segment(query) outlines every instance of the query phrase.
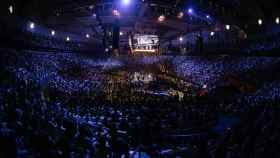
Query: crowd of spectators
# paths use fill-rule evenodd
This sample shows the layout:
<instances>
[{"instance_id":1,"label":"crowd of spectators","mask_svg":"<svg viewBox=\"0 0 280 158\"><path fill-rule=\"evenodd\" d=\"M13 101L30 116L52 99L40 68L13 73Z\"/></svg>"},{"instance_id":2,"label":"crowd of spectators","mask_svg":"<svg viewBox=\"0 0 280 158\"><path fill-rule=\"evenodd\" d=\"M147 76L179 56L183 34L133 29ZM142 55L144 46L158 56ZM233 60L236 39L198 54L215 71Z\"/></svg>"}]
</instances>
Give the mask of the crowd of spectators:
<instances>
[{"instance_id":1,"label":"crowd of spectators","mask_svg":"<svg viewBox=\"0 0 280 158\"><path fill-rule=\"evenodd\" d=\"M247 47L244 49L249 53L253 53L258 52L256 53L263 52L267 52L275 50L279 50L280 46L280 33L276 33L269 36L259 37L260 38L249 39L246 41L245 42Z\"/></svg>"},{"instance_id":2,"label":"crowd of spectators","mask_svg":"<svg viewBox=\"0 0 280 158\"><path fill-rule=\"evenodd\" d=\"M41 85L50 85L58 89L60 89L69 93L77 91L84 91L88 92L93 89L97 89L101 86L101 82L105 82L105 76L100 73L108 69L120 67L121 63L116 60L112 59L102 59L95 61L84 58L77 54L69 53L59 53L57 54L45 52L46 53L38 52L31 52L27 51L25 52L20 52L25 55L20 55L15 52L14 57L11 62L8 63L7 67L10 71L15 73L16 77L19 79L29 80L33 80L37 83ZM66 71L71 65L75 65L81 66L81 70L82 69L92 70L86 73L87 78L76 78L64 77L60 72ZM78 73L77 71L73 73ZM12 54L14 53L10 52Z\"/></svg>"},{"instance_id":3,"label":"crowd of spectators","mask_svg":"<svg viewBox=\"0 0 280 158\"><path fill-rule=\"evenodd\" d=\"M224 76L228 75L242 72L246 72L252 70L258 71L259 70L268 68L279 62L279 58L267 57L237 57L227 56L211 57L207 58L203 57L183 57L179 56L174 58L173 62L176 66L176 70L179 75L186 77L191 77L191 80L200 84L200 85L207 84L210 86L213 85L214 88Z\"/></svg>"},{"instance_id":4,"label":"crowd of spectators","mask_svg":"<svg viewBox=\"0 0 280 158\"><path fill-rule=\"evenodd\" d=\"M128 157L182 157L200 158L204 157L223 158L243 158L280 157L278 150L280 139L280 127L278 123L280 109L269 100L252 104L239 98L235 103L224 103L217 100L205 99L188 102L180 102L173 99L159 99L155 100L153 96L146 95L144 102L133 102L122 104L107 103L103 98L90 98L91 91L98 93L108 81L103 72L113 69L119 69L126 65L119 59L90 59L77 54L60 53L56 54L37 52L10 52L1 54L1 63L0 98L0 140L1 146L0 157L84 157L111 158ZM239 74L254 71L266 70L280 61L276 58L217 57L213 59L197 57L171 57L178 74L202 85L206 84L213 88L228 74ZM73 65L80 65L81 69L97 70L99 71L86 71L91 78L72 78L59 73ZM214 126L218 126L218 120L223 118L223 115L241 120L220 133L213 131ZM251 96L253 98L266 92L266 96L280 95L277 86L267 91L271 85L280 85L276 80L265 84L256 94ZM146 63L154 63L156 59L145 57ZM77 95L73 96L76 91L82 92Z\"/></svg>"}]
</instances>

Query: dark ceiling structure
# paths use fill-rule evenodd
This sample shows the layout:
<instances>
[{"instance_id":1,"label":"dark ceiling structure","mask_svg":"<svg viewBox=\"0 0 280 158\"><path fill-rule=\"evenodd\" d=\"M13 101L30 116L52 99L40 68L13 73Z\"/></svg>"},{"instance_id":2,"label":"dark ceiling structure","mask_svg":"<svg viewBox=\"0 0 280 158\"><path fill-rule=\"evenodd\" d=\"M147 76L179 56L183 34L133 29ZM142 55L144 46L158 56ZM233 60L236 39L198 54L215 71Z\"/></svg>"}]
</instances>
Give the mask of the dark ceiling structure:
<instances>
[{"instance_id":1,"label":"dark ceiling structure","mask_svg":"<svg viewBox=\"0 0 280 158\"><path fill-rule=\"evenodd\" d=\"M121 0L37 0L9 0L11 1L6 1L1 10L7 10L8 6L13 5L15 9L15 14L24 18L37 22L48 27L73 33L90 32L97 34L101 33L101 29L113 23L115 18L112 12L115 8L121 13L120 20L120 24L122 28L131 30L132 29L137 31L140 29L144 30L149 29L155 30L160 35L170 37L175 36L179 33L186 33L204 29L212 29L220 24L229 24L234 25L241 29L247 30L248 26L256 24L257 19L261 18L267 21L271 21L280 14L280 0L131 0L132 4L127 8L123 8L119 4ZM159 23L157 20L160 15L165 15L167 20L163 23ZM188 8L191 8L195 11L196 17L187 15ZM180 12L185 13L183 18L177 18ZM205 15L210 15L212 20L205 19Z\"/></svg>"}]
</instances>

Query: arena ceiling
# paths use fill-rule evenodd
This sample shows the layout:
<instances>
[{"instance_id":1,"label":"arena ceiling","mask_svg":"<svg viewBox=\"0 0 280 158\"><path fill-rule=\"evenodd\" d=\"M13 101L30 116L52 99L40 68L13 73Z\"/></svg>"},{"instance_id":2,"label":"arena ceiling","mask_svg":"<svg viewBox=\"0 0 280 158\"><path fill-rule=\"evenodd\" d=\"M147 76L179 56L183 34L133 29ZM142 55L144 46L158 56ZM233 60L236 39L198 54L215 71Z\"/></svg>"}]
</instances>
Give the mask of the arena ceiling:
<instances>
[{"instance_id":1,"label":"arena ceiling","mask_svg":"<svg viewBox=\"0 0 280 158\"><path fill-rule=\"evenodd\" d=\"M15 14L34 21L39 22L45 26L74 33L91 32L98 34L102 28L112 24L115 18L111 12L116 8L121 12L120 23L122 27L137 30L139 29L152 28L152 30L156 30L158 34L165 35L165 34L174 35L169 33L171 31L179 33L185 33L205 29L212 29L218 23L225 23L235 25L241 28L256 23L257 19L261 18L271 20L277 16L280 16L280 0L131 0L132 2L131 6L123 7L120 4L122 0L7 0L3 6L1 13L11 5L14 5ZM188 8L192 8L196 13L196 18L187 15L180 19L177 17L180 12L187 14ZM167 20L163 23L159 23L157 20L160 15L165 15ZM210 14L214 21L205 20L204 16Z\"/></svg>"}]
</instances>

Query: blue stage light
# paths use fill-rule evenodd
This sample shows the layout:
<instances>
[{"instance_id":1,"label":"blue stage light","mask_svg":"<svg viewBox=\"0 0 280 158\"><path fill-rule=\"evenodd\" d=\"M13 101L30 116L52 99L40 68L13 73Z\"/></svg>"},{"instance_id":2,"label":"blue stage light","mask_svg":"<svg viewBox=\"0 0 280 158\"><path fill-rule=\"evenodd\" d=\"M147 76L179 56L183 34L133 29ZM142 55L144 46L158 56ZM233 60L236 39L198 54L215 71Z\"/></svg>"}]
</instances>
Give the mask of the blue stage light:
<instances>
[{"instance_id":1,"label":"blue stage light","mask_svg":"<svg viewBox=\"0 0 280 158\"><path fill-rule=\"evenodd\" d=\"M192 8L189 8L188 11L189 14L193 14L193 12L194 12Z\"/></svg>"}]
</instances>

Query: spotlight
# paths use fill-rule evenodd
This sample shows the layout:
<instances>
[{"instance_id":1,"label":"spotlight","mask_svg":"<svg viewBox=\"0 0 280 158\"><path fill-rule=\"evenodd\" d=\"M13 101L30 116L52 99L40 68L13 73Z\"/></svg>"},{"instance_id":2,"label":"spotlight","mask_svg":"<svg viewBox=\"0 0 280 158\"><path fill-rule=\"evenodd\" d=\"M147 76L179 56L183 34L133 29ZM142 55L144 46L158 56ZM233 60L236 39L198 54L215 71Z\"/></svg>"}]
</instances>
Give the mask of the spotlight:
<instances>
[{"instance_id":1,"label":"spotlight","mask_svg":"<svg viewBox=\"0 0 280 158\"><path fill-rule=\"evenodd\" d=\"M86 38L90 38L90 35L88 34L86 34Z\"/></svg>"},{"instance_id":2,"label":"spotlight","mask_svg":"<svg viewBox=\"0 0 280 158\"><path fill-rule=\"evenodd\" d=\"M206 18L209 19L210 19L210 15L206 15Z\"/></svg>"},{"instance_id":3,"label":"spotlight","mask_svg":"<svg viewBox=\"0 0 280 158\"><path fill-rule=\"evenodd\" d=\"M179 37L179 41L182 42L183 41L183 37Z\"/></svg>"},{"instance_id":4,"label":"spotlight","mask_svg":"<svg viewBox=\"0 0 280 158\"><path fill-rule=\"evenodd\" d=\"M210 34L212 36L216 35L214 34L216 33L212 31Z\"/></svg>"},{"instance_id":5,"label":"spotlight","mask_svg":"<svg viewBox=\"0 0 280 158\"><path fill-rule=\"evenodd\" d=\"M278 16L275 21L277 25L278 24L280 23L280 20Z\"/></svg>"},{"instance_id":6,"label":"spotlight","mask_svg":"<svg viewBox=\"0 0 280 158\"><path fill-rule=\"evenodd\" d=\"M226 26L226 30L230 30L230 25L226 25L225 28Z\"/></svg>"},{"instance_id":7,"label":"spotlight","mask_svg":"<svg viewBox=\"0 0 280 158\"><path fill-rule=\"evenodd\" d=\"M123 32L120 32L120 36L123 36Z\"/></svg>"},{"instance_id":8,"label":"spotlight","mask_svg":"<svg viewBox=\"0 0 280 158\"><path fill-rule=\"evenodd\" d=\"M182 18L184 17L184 13L183 12L179 12L177 16L180 20Z\"/></svg>"},{"instance_id":9,"label":"spotlight","mask_svg":"<svg viewBox=\"0 0 280 158\"><path fill-rule=\"evenodd\" d=\"M29 28L33 30L35 27L35 25L32 21L29 25Z\"/></svg>"},{"instance_id":10,"label":"spotlight","mask_svg":"<svg viewBox=\"0 0 280 158\"><path fill-rule=\"evenodd\" d=\"M66 37L66 41L69 42L70 41L70 37Z\"/></svg>"},{"instance_id":11,"label":"spotlight","mask_svg":"<svg viewBox=\"0 0 280 158\"><path fill-rule=\"evenodd\" d=\"M119 17L120 16L120 12L116 9L113 10L113 15Z\"/></svg>"},{"instance_id":12,"label":"spotlight","mask_svg":"<svg viewBox=\"0 0 280 158\"><path fill-rule=\"evenodd\" d=\"M131 0L122 0L122 3L125 5L129 5L131 2Z\"/></svg>"},{"instance_id":13,"label":"spotlight","mask_svg":"<svg viewBox=\"0 0 280 158\"><path fill-rule=\"evenodd\" d=\"M205 89L207 88L207 85L205 83L202 88Z\"/></svg>"},{"instance_id":14,"label":"spotlight","mask_svg":"<svg viewBox=\"0 0 280 158\"><path fill-rule=\"evenodd\" d=\"M259 19L258 22L259 25L262 25L263 23L262 19Z\"/></svg>"},{"instance_id":15,"label":"spotlight","mask_svg":"<svg viewBox=\"0 0 280 158\"><path fill-rule=\"evenodd\" d=\"M189 14L193 14L193 9L191 8L189 8L188 11Z\"/></svg>"},{"instance_id":16,"label":"spotlight","mask_svg":"<svg viewBox=\"0 0 280 158\"><path fill-rule=\"evenodd\" d=\"M52 37L53 36L57 33L53 30L51 32Z\"/></svg>"},{"instance_id":17,"label":"spotlight","mask_svg":"<svg viewBox=\"0 0 280 158\"><path fill-rule=\"evenodd\" d=\"M13 6L12 5L8 7L10 8L8 8L11 15L12 13L13 15Z\"/></svg>"},{"instance_id":18,"label":"spotlight","mask_svg":"<svg viewBox=\"0 0 280 158\"><path fill-rule=\"evenodd\" d=\"M165 21L165 17L166 18L164 15L160 15L158 18L158 21L161 22Z\"/></svg>"},{"instance_id":19,"label":"spotlight","mask_svg":"<svg viewBox=\"0 0 280 158\"><path fill-rule=\"evenodd\" d=\"M94 5L90 5L89 8L91 11L94 7Z\"/></svg>"}]
</instances>

